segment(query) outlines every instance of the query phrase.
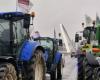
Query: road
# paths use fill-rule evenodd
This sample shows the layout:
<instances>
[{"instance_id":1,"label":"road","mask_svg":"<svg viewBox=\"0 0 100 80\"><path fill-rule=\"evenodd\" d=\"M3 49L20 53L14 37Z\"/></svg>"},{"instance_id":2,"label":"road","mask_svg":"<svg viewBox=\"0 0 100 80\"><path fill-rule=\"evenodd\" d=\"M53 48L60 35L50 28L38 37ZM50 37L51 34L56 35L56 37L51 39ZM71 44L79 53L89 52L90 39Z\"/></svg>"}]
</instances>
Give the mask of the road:
<instances>
[{"instance_id":1,"label":"road","mask_svg":"<svg viewBox=\"0 0 100 80\"><path fill-rule=\"evenodd\" d=\"M65 66L62 71L62 73L63 79L61 80L77 80L77 59L73 57L72 59L69 55L68 55L64 57L65 62ZM46 80L50 80L50 75L48 73L46 76Z\"/></svg>"}]
</instances>

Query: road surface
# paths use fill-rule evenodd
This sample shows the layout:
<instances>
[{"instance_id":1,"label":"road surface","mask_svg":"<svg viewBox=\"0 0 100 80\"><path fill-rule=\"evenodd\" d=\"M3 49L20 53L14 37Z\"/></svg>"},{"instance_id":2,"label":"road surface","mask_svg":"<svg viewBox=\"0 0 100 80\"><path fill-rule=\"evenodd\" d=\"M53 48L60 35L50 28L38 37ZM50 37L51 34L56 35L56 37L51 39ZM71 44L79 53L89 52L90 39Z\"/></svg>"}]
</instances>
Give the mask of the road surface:
<instances>
[{"instance_id":1,"label":"road surface","mask_svg":"<svg viewBox=\"0 0 100 80\"><path fill-rule=\"evenodd\" d=\"M65 63L65 67L63 69L62 73L62 77L63 79L61 80L77 80L77 59L73 57L72 59L69 55L67 55L64 57ZM50 75L48 74L46 74L46 80L50 80Z\"/></svg>"}]
</instances>

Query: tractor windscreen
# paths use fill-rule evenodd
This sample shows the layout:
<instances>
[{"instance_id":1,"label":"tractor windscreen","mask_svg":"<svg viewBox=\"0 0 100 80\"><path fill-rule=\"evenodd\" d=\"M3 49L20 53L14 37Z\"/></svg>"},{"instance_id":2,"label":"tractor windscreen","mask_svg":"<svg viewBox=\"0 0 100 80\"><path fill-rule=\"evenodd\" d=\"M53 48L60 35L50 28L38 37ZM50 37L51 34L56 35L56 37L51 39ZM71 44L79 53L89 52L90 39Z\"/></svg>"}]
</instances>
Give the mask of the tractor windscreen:
<instances>
[{"instance_id":1,"label":"tractor windscreen","mask_svg":"<svg viewBox=\"0 0 100 80\"><path fill-rule=\"evenodd\" d=\"M9 44L10 40L10 31L9 27L10 29L9 25L9 21L4 20L0 19L0 55L3 53L9 53L10 42Z\"/></svg>"},{"instance_id":2,"label":"tractor windscreen","mask_svg":"<svg viewBox=\"0 0 100 80\"><path fill-rule=\"evenodd\" d=\"M20 46L24 39L26 35L26 29L23 28L23 19L21 20L13 21L5 20L1 19L0 22L0 55L11 55L12 53L16 53L18 47Z\"/></svg>"},{"instance_id":3,"label":"tractor windscreen","mask_svg":"<svg viewBox=\"0 0 100 80\"><path fill-rule=\"evenodd\" d=\"M53 41L51 39L39 38L40 39L35 39L35 41L39 42L41 45L42 46L46 49L50 49L52 52L53 48Z\"/></svg>"},{"instance_id":4,"label":"tractor windscreen","mask_svg":"<svg viewBox=\"0 0 100 80\"><path fill-rule=\"evenodd\" d=\"M24 39L27 33L26 34L26 30L27 29L23 28L23 20L19 20L14 22L13 23L13 32L14 40L14 44L19 44L20 46L20 44Z\"/></svg>"},{"instance_id":5,"label":"tractor windscreen","mask_svg":"<svg viewBox=\"0 0 100 80\"><path fill-rule=\"evenodd\" d=\"M87 39L87 42L92 44L93 42L93 45L96 40L96 28L91 26L90 27L86 27L83 32L83 37Z\"/></svg>"}]
</instances>

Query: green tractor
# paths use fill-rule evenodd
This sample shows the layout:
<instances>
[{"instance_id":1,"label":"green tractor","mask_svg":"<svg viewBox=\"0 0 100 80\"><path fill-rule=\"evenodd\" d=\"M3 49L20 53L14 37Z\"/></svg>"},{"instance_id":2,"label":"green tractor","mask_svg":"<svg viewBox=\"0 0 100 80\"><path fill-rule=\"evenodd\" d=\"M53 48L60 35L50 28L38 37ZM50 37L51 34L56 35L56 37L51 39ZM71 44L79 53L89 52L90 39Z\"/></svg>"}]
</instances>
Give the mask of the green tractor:
<instances>
[{"instance_id":1,"label":"green tractor","mask_svg":"<svg viewBox=\"0 0 100 80\"><path fill-rule=\"evenodd\" d=\"M29 33L29 28L31 24L31 21L34 17L34 15L24 13L20 12L6 12L4 13L0 13L0 80L45 80L45 63L43 55L44 55L44 48L38 43L34 41L30 40Z\"/></svg>"},{"instance_id":2,"label":"green tractor","mask_svg":"<svg viewBox=\"0 0 100 80\"><path fill-rule=\"evenodd\" d=\"M100 25L96 26L98 27L91 26L84 28L83 35L83 36L87 41L88 42L83 45L85 46L82 46L80 50L80 54L78 54L78 80L100 80L100 63L99 65L100 61L100 34L99 36L100 32Z\"/></svg>"}]
</instances>

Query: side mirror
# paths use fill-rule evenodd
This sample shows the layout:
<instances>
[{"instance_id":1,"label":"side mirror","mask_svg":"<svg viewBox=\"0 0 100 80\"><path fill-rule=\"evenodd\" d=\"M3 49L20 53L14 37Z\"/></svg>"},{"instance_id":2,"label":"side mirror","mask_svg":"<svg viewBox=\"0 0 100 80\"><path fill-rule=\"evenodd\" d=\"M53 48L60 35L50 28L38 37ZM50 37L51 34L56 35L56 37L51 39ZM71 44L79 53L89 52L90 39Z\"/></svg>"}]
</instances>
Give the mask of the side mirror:
<instances>
[{"instance_id":1,"label":"side mirror","mask_svg":"<svg viewBox=\"0 0 100 80\"><path fill-rule=\"evenodd\" d=\"M63 42L62 39L59 39L59 46L63 46Z\"/></svg>"},{"instance_id":2,"label":"side mirror","mask_svg":"<svg viewBox=\"0 0 100 80\"><path fill-rule=\"evenodd\" d=\"M75 34L75 42L79 42L79 34Z\"/></svg>"},{"instance_id":3,"label":"side mirror","mask_svg":"<svg viewBox=\"0 0 100 80\"><path fill-rule=\"evenodd\" d=\"M24 16L24 20L23 27L25 28L29 28L30 24L30 14L25 14Z\"/></svg>"}]
</instances>

